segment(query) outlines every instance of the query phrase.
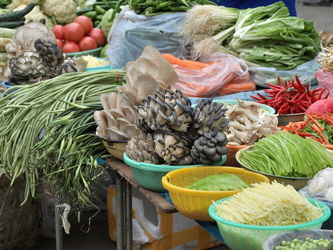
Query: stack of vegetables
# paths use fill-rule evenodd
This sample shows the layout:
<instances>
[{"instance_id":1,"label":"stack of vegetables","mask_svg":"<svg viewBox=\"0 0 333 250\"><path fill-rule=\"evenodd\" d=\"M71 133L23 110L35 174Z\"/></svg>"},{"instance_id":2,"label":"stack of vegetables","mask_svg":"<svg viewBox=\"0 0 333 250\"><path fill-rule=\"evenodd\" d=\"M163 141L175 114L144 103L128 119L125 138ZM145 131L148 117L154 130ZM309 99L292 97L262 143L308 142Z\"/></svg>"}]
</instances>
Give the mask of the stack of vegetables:
<instances>
[{"instance_id":1,"label":"stack of vegetables","mask_svg":"<svg viewBox=\"0 0 333 250\"><path fill-rule=\"evenodd\" d=\"M196 58L203 58L209 56L214 52L221 51L235 55L243 59L251 66L272 67L278 69L288 70L296 68L298 66L315 58L320 50L320 38L314 27L313 23L300 18L290 16L288 9L282 1L270 5L242 10L217 6L212 6L209 10L203 11L201 6L197 6L187 13L181 33L188 44L192 46L192 55ZM230 15L237 18L230 19ZM193 19L197 19L194 25ZM228 24L223 26L224 22Z\"/></svg>"}]
</instances>

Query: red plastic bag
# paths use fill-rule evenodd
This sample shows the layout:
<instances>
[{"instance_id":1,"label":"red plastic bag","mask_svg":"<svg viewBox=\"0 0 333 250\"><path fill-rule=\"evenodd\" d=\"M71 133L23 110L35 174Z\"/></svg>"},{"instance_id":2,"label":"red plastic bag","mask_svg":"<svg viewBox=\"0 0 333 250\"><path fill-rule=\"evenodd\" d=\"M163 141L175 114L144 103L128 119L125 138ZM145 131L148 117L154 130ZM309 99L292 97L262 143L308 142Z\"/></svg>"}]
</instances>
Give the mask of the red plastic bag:
<instances>
[{"instance_id":1,"label":"red plastic bag","mask_svg":"<svg viewBox=\"0 0 333 250\"><path fill-rule=\"evenodd\" d=\"M333 96L333 72L327 71L323 71L323 69L319 69L315 74L316 79L317 77L318 83L318 88L326 88L329 93L329 98L332 98ZM324 94L326 94L325 92Z\"/></svg>"},{"instance_id":2,"label":"red plastic bag","mask_svg":"<svg viewBox=\"0 0 333 250\"><path fill-rule=\"evenodd\" d=\"M179 89L186 95L192 97L209 97L225 95L246 91L255 90L256 86L252 80L249 73L248 68L244 61L232 55L218 52L214 54L209 58L207 60L208 66L201 69L196 69L184 67L177 65L173 65L179 77L179 81L172 86L172 90Z\"/></svg>"}]
</instances>

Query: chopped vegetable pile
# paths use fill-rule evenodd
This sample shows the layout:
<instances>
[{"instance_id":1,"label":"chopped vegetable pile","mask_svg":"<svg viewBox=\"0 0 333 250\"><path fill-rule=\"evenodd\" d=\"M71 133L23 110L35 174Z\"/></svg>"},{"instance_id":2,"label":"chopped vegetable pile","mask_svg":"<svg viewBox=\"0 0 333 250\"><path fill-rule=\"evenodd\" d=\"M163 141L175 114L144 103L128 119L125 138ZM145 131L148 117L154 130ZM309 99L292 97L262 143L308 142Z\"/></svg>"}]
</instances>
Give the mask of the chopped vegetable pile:
<instances>
[{"instance_id":1,"label":"chopped vegetable pile","mask_svg":"<svg viewBox=\"0 0 333 250\"><path fill-rule=\"evenodd\" d=\"M249 168L259 172L278 176L293 177L312 177L319 171L327 167L333 167L333 155L328 152L325 147L318 142L310 138L304 138L296 134L290 134L285 131L281 131L277 133L261 139L253 145L251 149L243 151L240 151L240 163Z\"/></svg>"},{"instance_id":2,"label":"chopped vegetable pile","mask_svg":"<svg viewBox=\"0 0 333 250\"><path fill-rule=\"evenodd\" d=\"M252 225L265 226L275 226L292 225L309 222L317 219L321 217L323 213L320 208L310 203L305 197L300 195L290 184L286 186L275 181L271 183L256 183L252 184L253 187L245 189L241 192L234 195L227 200L221 203L214 203L217 215L227 220L239 223Z\"/></svg>"},{"instance_id":3,"label":"chopped vegetable pile","mask_svg":"<svg viewBox=\"0 0 333 250\"><path fill-rule=\"evenodd\" d=\"M241 178L234 174L220 174L216 175L212 175L205 177L206 178L196 180L184 188L194 189L194 190L215 191L220 191L237 190L249 187L249 185Z\"/></svg>"},{"instance_id":4,"label":"chopped vegetable pile","mask_svg":"<svg viewBox=\"0 0 333 250\"><path fill-rule=\"evenodd\" d=\"M294 134L298 134L300 136L305 137L309 137L323 144L329 145L333 145L333 115L317 114L308 115L304 121L295 123L290 123L283 128L290 133Z\"/></svg>"},{"instance_id":5,"label":"chopped vegetable pile","mask_svg":"<svg viewBox=\"0 0 333 250\"><path fill-rule=\"evenodd\" d=\"M278 85L267 83L265 84L271 89L264 89L264 92L268 94L267 97L257 92L257 96L250 96L260 103L265 104L274 108L277 114L290 114L301 113L305 112L310 105L318 100L328 98L329 93L324 94L327 88L319 88L311 90L309 85L303 85L296 74L295 80L285 80L284 84L278 76Z\"/></svg>"}]
</instances>

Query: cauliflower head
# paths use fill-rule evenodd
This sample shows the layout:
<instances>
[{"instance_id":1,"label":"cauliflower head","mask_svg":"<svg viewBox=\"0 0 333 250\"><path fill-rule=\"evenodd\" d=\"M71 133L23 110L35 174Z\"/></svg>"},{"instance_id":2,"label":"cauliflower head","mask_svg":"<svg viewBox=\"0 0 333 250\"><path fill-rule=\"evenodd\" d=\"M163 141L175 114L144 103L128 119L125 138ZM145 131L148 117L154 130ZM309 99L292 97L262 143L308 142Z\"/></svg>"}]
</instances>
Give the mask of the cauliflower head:
<instances>
[{"instance_id":1,"label":"cauliflower head","mask_svg":"<svg viewBox=\"0 0 333 250\"><path fill-rule=\"evenodd\" d=\"M40 20L40 19L44 18L46 22L45 21L45 25L49 27L53 27L54 25L50 17L49 17L44 14L43 14L38 5L37 5L32 9L33 10L26 15L25 14L25 19L26 19L25 23L27 23L31 20L33 20L35 22L39 22ZM22 4L15 8L14 11L24 9L27 5Z\"/></svg>"},{"instance_id":2,"label":"cauliflower head","mask_svg":"<svg viewBox=\"0 0 333 250\"><path fill-rule=\"evenodd\" d=\"M7 8L13 11L15 9L19 6L22 5L27 5L31 2L33 2L37 5L39 1L40 0L12 0L11 4L8 5Z\"/></svg>"},{"instance_id":3,"label":"cauliflower head","mask_svg":"<svg viewBox=\"0 0 333 250\"><path fill-rule=\"evenodd\" d=\"M74 20L77 16L74 11L76 11L78 6L74 0L44 0L43 3L43 12L47 15L51 17L54 16L56 20L59 24L65 24L73 22Z\"/></svg>"}]
</instances>

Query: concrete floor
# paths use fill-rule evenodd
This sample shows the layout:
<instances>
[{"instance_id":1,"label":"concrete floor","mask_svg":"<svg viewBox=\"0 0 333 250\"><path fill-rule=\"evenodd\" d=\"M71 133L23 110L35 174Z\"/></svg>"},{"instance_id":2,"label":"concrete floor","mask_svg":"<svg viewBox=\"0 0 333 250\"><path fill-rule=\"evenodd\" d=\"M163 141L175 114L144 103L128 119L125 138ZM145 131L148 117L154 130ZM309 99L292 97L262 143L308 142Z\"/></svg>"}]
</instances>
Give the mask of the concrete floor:
<instances>
[{"instance_id":1,"label":"concrete floor","mask_svg":"<svg viewBox=\"0 0 333 250\"><path fill-rule=\"evenodd\" d=\"M116 243L109 238L108 231L107 211L103 210L91 219L91 226L89 232L85 232L81 227L87 227L88 223L86 219L81 223L77 223L76 217L74 218L70 218L71 226L71 231L69 235L64 234L63 243L64 250L107 250L105 249L111 250L116 249ZM314 22L315 27L318 32L322 31L333 32L333 6L328 7L326 6L304 6L301 0L297 0L297 10L298 16L307 20ZM37 250L51 250L56 249L56 244L55 239L42 237L38 239L36 246L32 249ZM214 249L225 250L229 249L227 246L221 246ZM90 218L91 212L86 214L83 218Z\"/></svg>"}]
</instances>

